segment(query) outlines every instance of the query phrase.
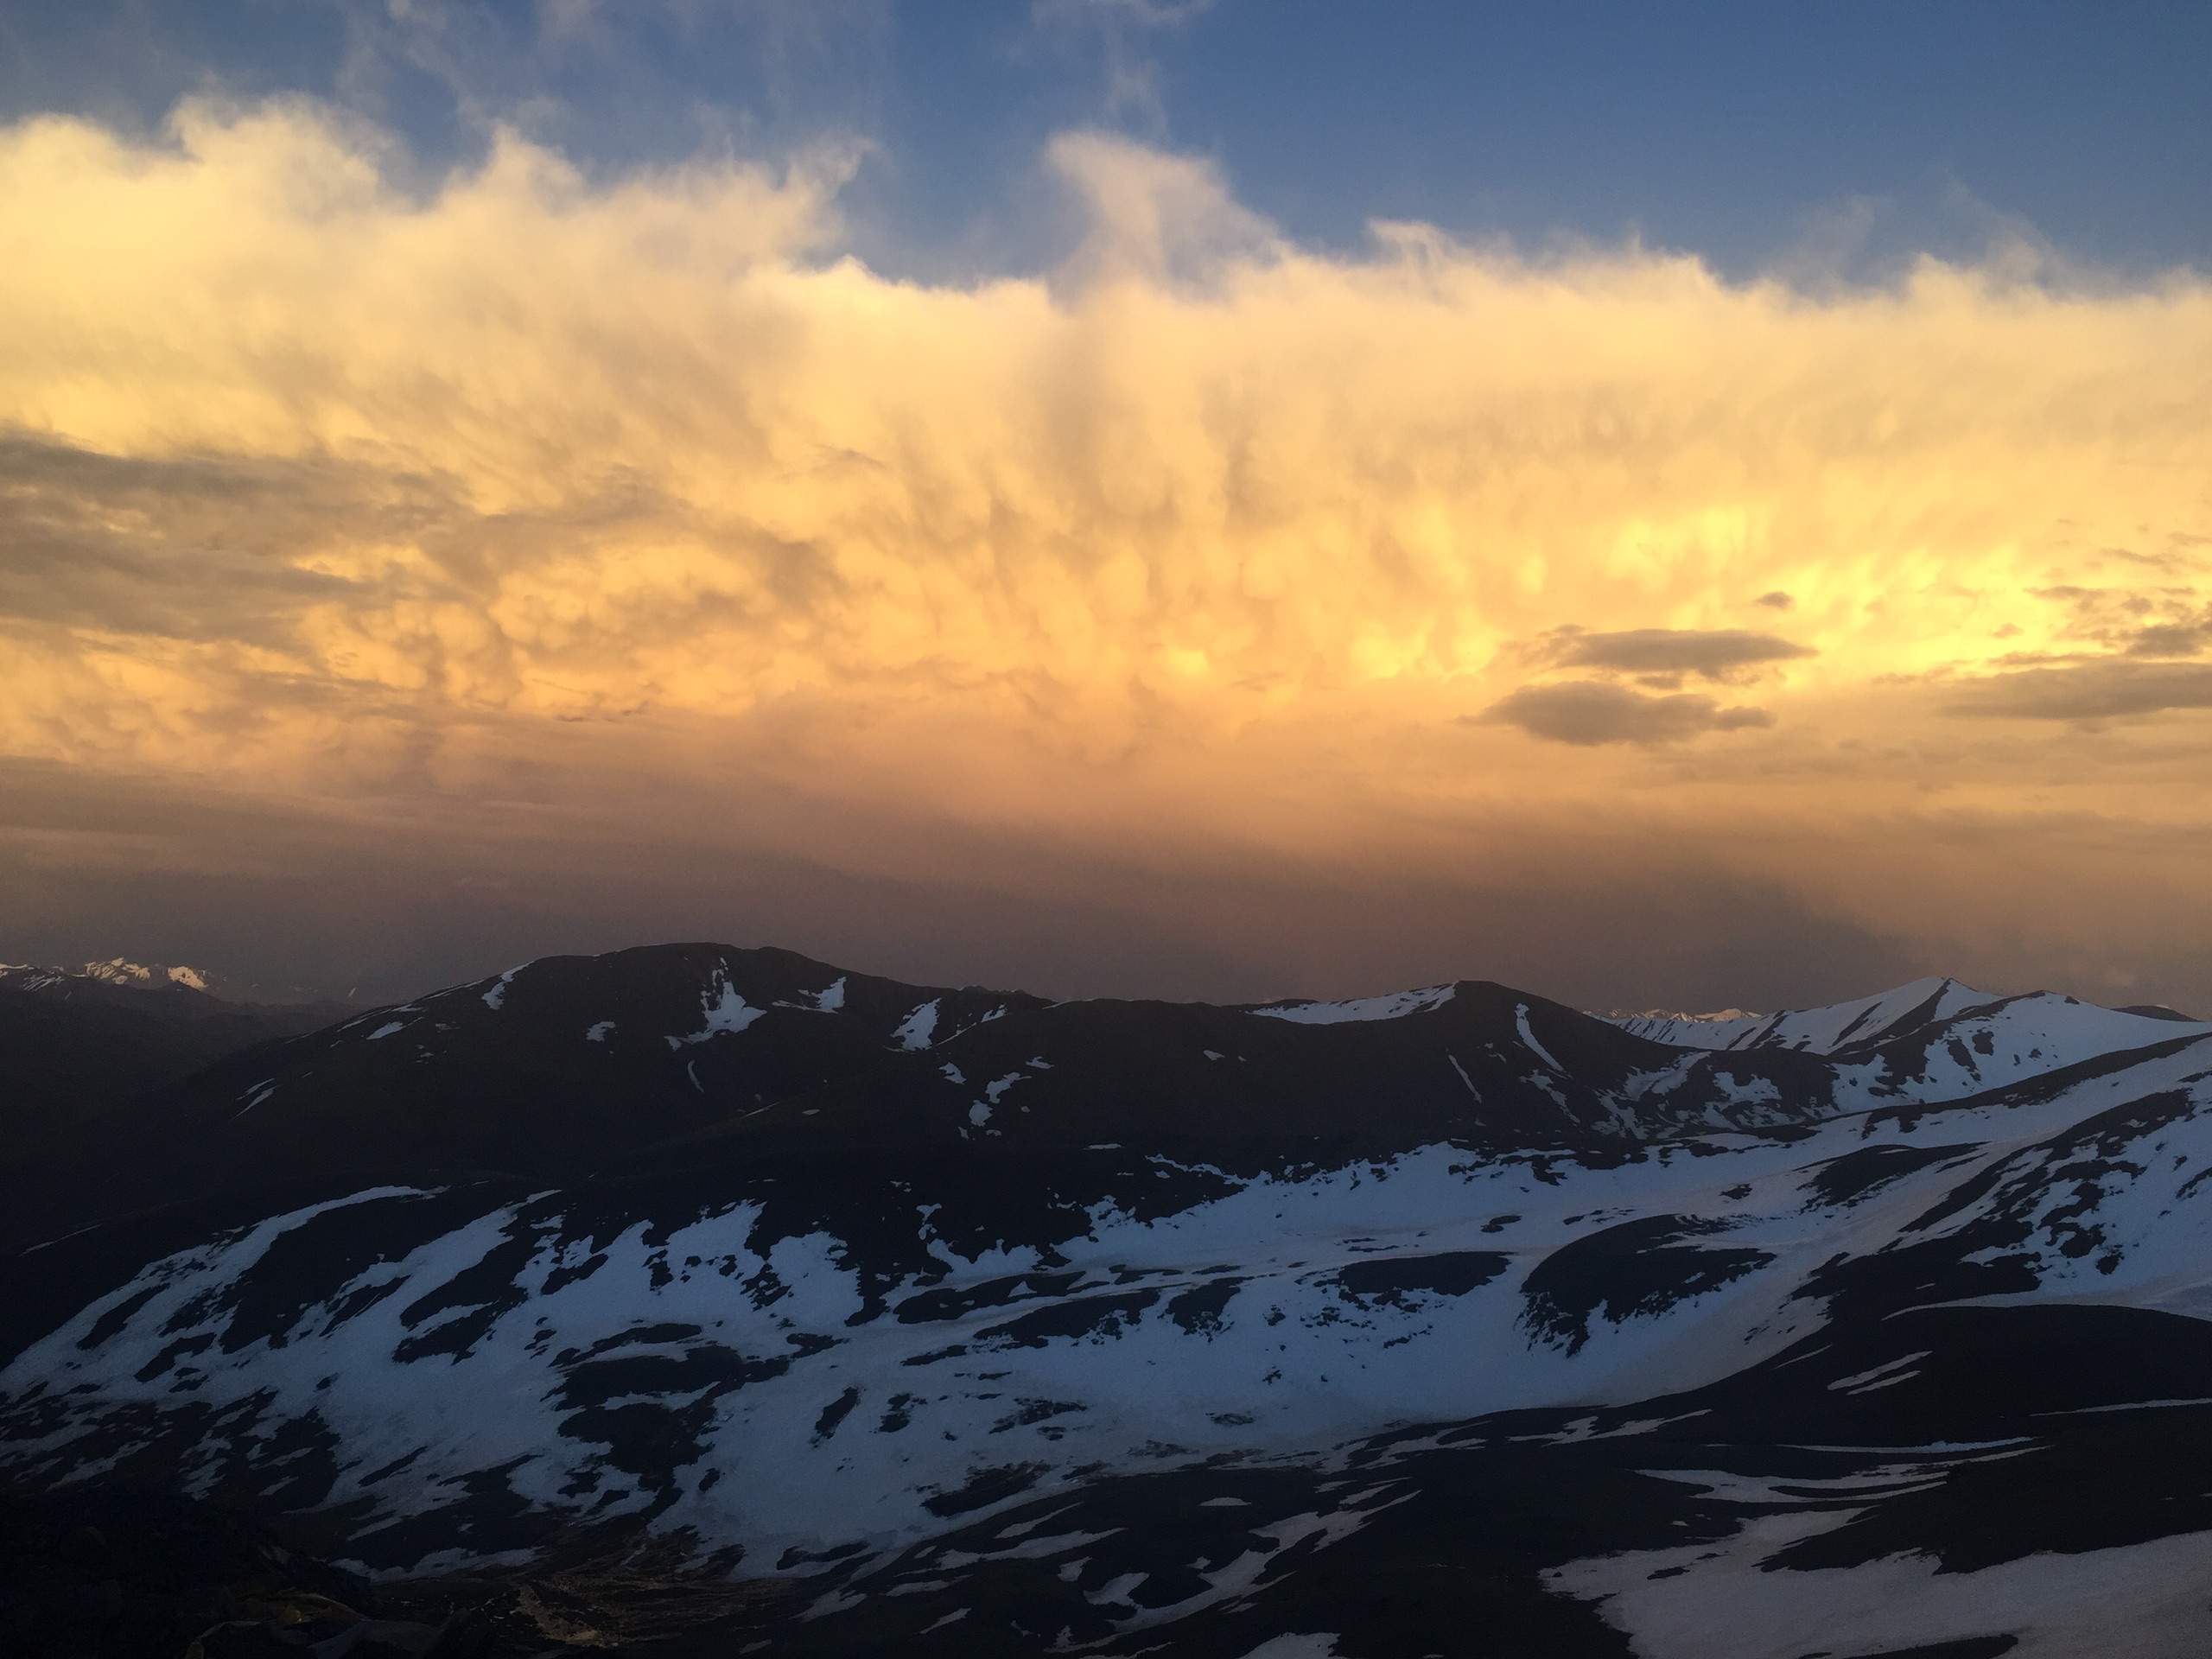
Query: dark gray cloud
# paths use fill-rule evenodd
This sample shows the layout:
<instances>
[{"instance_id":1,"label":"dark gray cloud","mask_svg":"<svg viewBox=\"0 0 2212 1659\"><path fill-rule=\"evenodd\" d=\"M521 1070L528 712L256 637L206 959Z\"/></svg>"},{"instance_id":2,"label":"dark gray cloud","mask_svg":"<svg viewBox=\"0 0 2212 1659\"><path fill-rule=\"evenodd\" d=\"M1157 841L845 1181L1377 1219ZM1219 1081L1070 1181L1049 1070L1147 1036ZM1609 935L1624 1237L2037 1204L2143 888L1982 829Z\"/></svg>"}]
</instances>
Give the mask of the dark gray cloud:
<instances>
[{"instance_id":1,"label":"dark gray cloud","mask_svg":"<svg viewBox=\"0 0 2212 1659\"><path fill-rule=\"evenodd\" d=\"M2147 626L2139 631L2127 646L2127 654L2132 657L2154 658L2180 658L2200 655L2212 641L2212 624L2170 623Z\"/></svg>"},{"instance_id":2,"label":"dark gray cloud","mask_svg":"<svg viewBox=\"0 0 2212 1659\"><path fill-rule=\"evenodd\" d=\"M1548 660L1563 666L1603 669L1649 676L1678 676L1689 672L1711 681L1732 681L1770 664L1816 654L1811 649L1765 632L1749 630L1678 630L1649 628L1609 632L1561 630L1554 635L1543 654ZM1770 603L1779 596L1787 604L1787 596L1770 594L1761 603Z\"/></svg>"},{"instance_id":3,"label":"dark gray cloud","mask_svg":"<svg viewBox=\"0 0 2212 1659\"><path fill-rule=\"evenodd\" d=\"M2212 606L2196 604L2193 589L2170 587L2145 591L2124 588L2094 588L2064 585L2028 590L2033 596L2065 607L2070 613L2057 638L2075 646L2075 660L2088 655L2117 654L2154 660L2192 658L2212 647Z\"/></svg>"},{"instance_id":4,"label":"dark gray cloud","mask_svg":"<svg viewBox=\"0 0 2212 1659\"><path fill-rule=\"evenodd\" d=\"M2212 664L2110 660L2099 660L2067 666L2026 668L1967 683L1943 710L1953 715L2063 721L2090 721L2145 715L2168 710L2212 708Z\"/></svg>"},{"instance_id":5,"label":"dark gray cloud","mask_svg":"<svg viewBox=\"0 0 2212 1659\"><path fill-rule=\"evenodd\" d=\"M1522 687L1485 710L1480 720L1514 725L1536 737L1582 746L1622 743L1652 745L1676 741L1707 732L1772 726L1773 719L1766 709L1749 706L1723 707L1708 696L1683 693L1650 696L1608 682L1581 681Z\"/></svg>"},{"instance_id":6,"label":"dark gray cloud","mask_svg":"<svg viewBox=\"0 0 2212 1659\"><path fill-rule=\"evenodd\" d=\"M362 584L297 568L289 557L328 542L335 526L355 537L420 534L432 509L426 489L416 481L412 499L395 500L388 480L328 461L206 459L155 460L102 454L32 435L0 430L0 621L86 628L174 639L238 641L280 648L290 643L297 617L315 602L358 602L366 595Z\"/></svg>"}]
</instances>

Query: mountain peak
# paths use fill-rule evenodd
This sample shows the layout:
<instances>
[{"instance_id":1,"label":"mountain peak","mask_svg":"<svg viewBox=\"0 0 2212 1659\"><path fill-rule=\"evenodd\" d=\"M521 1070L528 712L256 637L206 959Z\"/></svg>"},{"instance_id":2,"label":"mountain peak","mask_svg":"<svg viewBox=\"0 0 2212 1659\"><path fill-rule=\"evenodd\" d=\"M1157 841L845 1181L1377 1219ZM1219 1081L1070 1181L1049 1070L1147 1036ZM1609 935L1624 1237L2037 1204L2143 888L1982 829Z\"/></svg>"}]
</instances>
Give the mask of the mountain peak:
<instances>
[{"instance_id":1,"label":"mountain peak","mask_svg":"<svg viewBox=\"0 0 2212 1659\"><path fill-rule=\"evenodd\" d=\"M0 982L31 989L76 983L92 982L125 988L157 990L175 987L209 994L211 975L206 970L185 965L142 964L119 957L105 961L88 962L76 968L36 964L0 964Z\"/></svg>"},{"instance_id":2,"label":"mountain peak","mask_svg":"<svg viewBox=\"0 0 2212 1659\"><path fill-rule=\"evenodd\" d=\"M85 963L81 970L84 976L118 984L153 987L174 984L204 992L209 989L208 977L203 970L183 965L138 964L119 957L106 961Z\"/></svg>"}]
</instances>

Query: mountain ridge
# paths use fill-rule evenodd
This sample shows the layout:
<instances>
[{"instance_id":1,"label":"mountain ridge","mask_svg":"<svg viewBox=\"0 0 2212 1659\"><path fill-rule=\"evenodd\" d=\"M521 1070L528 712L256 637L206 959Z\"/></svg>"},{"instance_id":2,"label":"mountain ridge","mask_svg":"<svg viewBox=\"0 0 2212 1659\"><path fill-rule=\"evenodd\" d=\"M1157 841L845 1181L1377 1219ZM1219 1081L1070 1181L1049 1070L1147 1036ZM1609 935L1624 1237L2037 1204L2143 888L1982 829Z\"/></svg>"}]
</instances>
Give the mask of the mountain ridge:
<instances>
[{"instance_id":1,"label":"mountain ridge","mask_svg":"<svg viewBox=\"0 0 2212 1659\"><path fill-rule=\"evenodd\" d=\"M2146 1519L2127 1495L2212 1446L2212 1412L2182 1387L2212 1323L2212 1027L1930 982L1770 1022L1741 1047L1674 1043L1486 981L1332 1003L1063 1002L874 980L790 953L695 944L530 964L221 1060L162 1097L169 1130L132 1151L154 1202L100 1216L0 1262L0 1469L17 1481L177 1483L281 1521L307 1545L371 1575L518 1572L575 1547L668 1549L762 1586L757 1638L792 1651L1033 1652L1053 1645L1228 1655L1325 1629L1345 1655L1419 1654L1479 1611L1559 1653L1666 1650L1685 1602L1725 1592L1783 1623L1714 1638L1713 1654L1799 1652L1830 1601L1883 1645L2002 1637L2065 1652L2063 1606L1984 1630L1935 1578L1896 1580L1886 1539L2007 1585L2037 1548L2105 1552L2120 1576L2212 1567L2212 1519L2181 1494ZM2160 1642L2204 1615L2151 1596L2132 1617ZM1487 1491L1518 1522L1478 1521L1468 1495ZM1967 1494L2009 1492L1986 1521Z\"/></svg>"}]
</instances>

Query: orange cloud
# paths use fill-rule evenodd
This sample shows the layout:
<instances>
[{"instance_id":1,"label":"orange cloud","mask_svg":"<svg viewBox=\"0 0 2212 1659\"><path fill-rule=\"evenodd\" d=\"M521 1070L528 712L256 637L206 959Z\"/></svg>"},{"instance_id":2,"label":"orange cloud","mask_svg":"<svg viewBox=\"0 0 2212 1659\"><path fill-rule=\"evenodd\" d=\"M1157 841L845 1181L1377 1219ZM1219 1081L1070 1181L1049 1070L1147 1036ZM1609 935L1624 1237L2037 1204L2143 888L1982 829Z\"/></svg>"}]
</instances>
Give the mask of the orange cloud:
<instances>
[{"instance_id":1,"label":"orange cloud","mask_svg":"<svg viewBox=\"0 0 2212 1659\"><path fill-rule=\"evenodd\" d=\"M1090 215L1069 264L1042 277L934 285L887 279L838 254L836 155L772 171L721 161L599 183L518 139L419 196L389 181L381 137L302 102L187 107L160 144L50 118L0 130L0 756L326 800L493 789L522 760L582 796L614 774L601 729L683 734L665 763L706 804L741 773L858 822L914 814L1187 869L1242 848L1341 868L1434 868L1599 814L1623 833L1704 840L1724 862L1889 929L1992 927L1996 896L1891 879L1889 849L1947 824L2082 823L2194 836L2208 809L2202 677L2212 518L2212 287L2193 276L2107 289L1926 262L1896 288L1815 296L1631 246L1541 261L1391 225L1357 257L1290 247L1200 163L1095 134L1064 135L1049 156ZM2047 906L2056 938L2096 925Z\"/></svg>"}]
</instances>

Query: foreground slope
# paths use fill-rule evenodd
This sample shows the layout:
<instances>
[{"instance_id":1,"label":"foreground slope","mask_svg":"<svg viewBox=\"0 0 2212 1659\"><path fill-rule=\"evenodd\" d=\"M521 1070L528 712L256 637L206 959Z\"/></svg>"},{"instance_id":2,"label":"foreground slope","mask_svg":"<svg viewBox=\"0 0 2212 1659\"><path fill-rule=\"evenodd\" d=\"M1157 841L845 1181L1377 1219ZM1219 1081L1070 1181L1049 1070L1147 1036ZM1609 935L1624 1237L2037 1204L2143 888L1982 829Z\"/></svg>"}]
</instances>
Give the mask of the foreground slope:
<instances>
[{"instance_id":1,"label":"foreground slope","mask_svg":"<svg viewBox=\"0 0 2212 1659\"><path fill-rule=\"evenodd\" d=\"M872 982L786 954L691 945L532 965L209 1071L162 1103L157 1139L193 1189L19 1255L6 1287L5 1459L21 1478L176 1481L279 1516L330 1553L382 1573L532 1560L582 1538L683 1540L700 1561L786 1585L760 1617L795 1649L996 1651L1065 1643L1245 1654L1268 1637L1333 1633L1346 1653L1423 1652L1482 1608L1501 1650L1688 1652L1716 1589L1747 1611L1702 1651L1804 1653L1805 1619L1850 1604L1864 1652L1942 1638L2063 1643L2074 1606L2044 1555L2143 1580L2147 1652L2203 1612L2159 1599L2211 1563L2196 1476L2211 1370L2212 1027L1936 983L1774 1025L1745 1045L1669 1043L1499 987L1471 982L1346 1005L1065 1004ZM1980 1629L1960 1572L2020 1602L2012 1624Z\"/></svg>"}]
</instances>

